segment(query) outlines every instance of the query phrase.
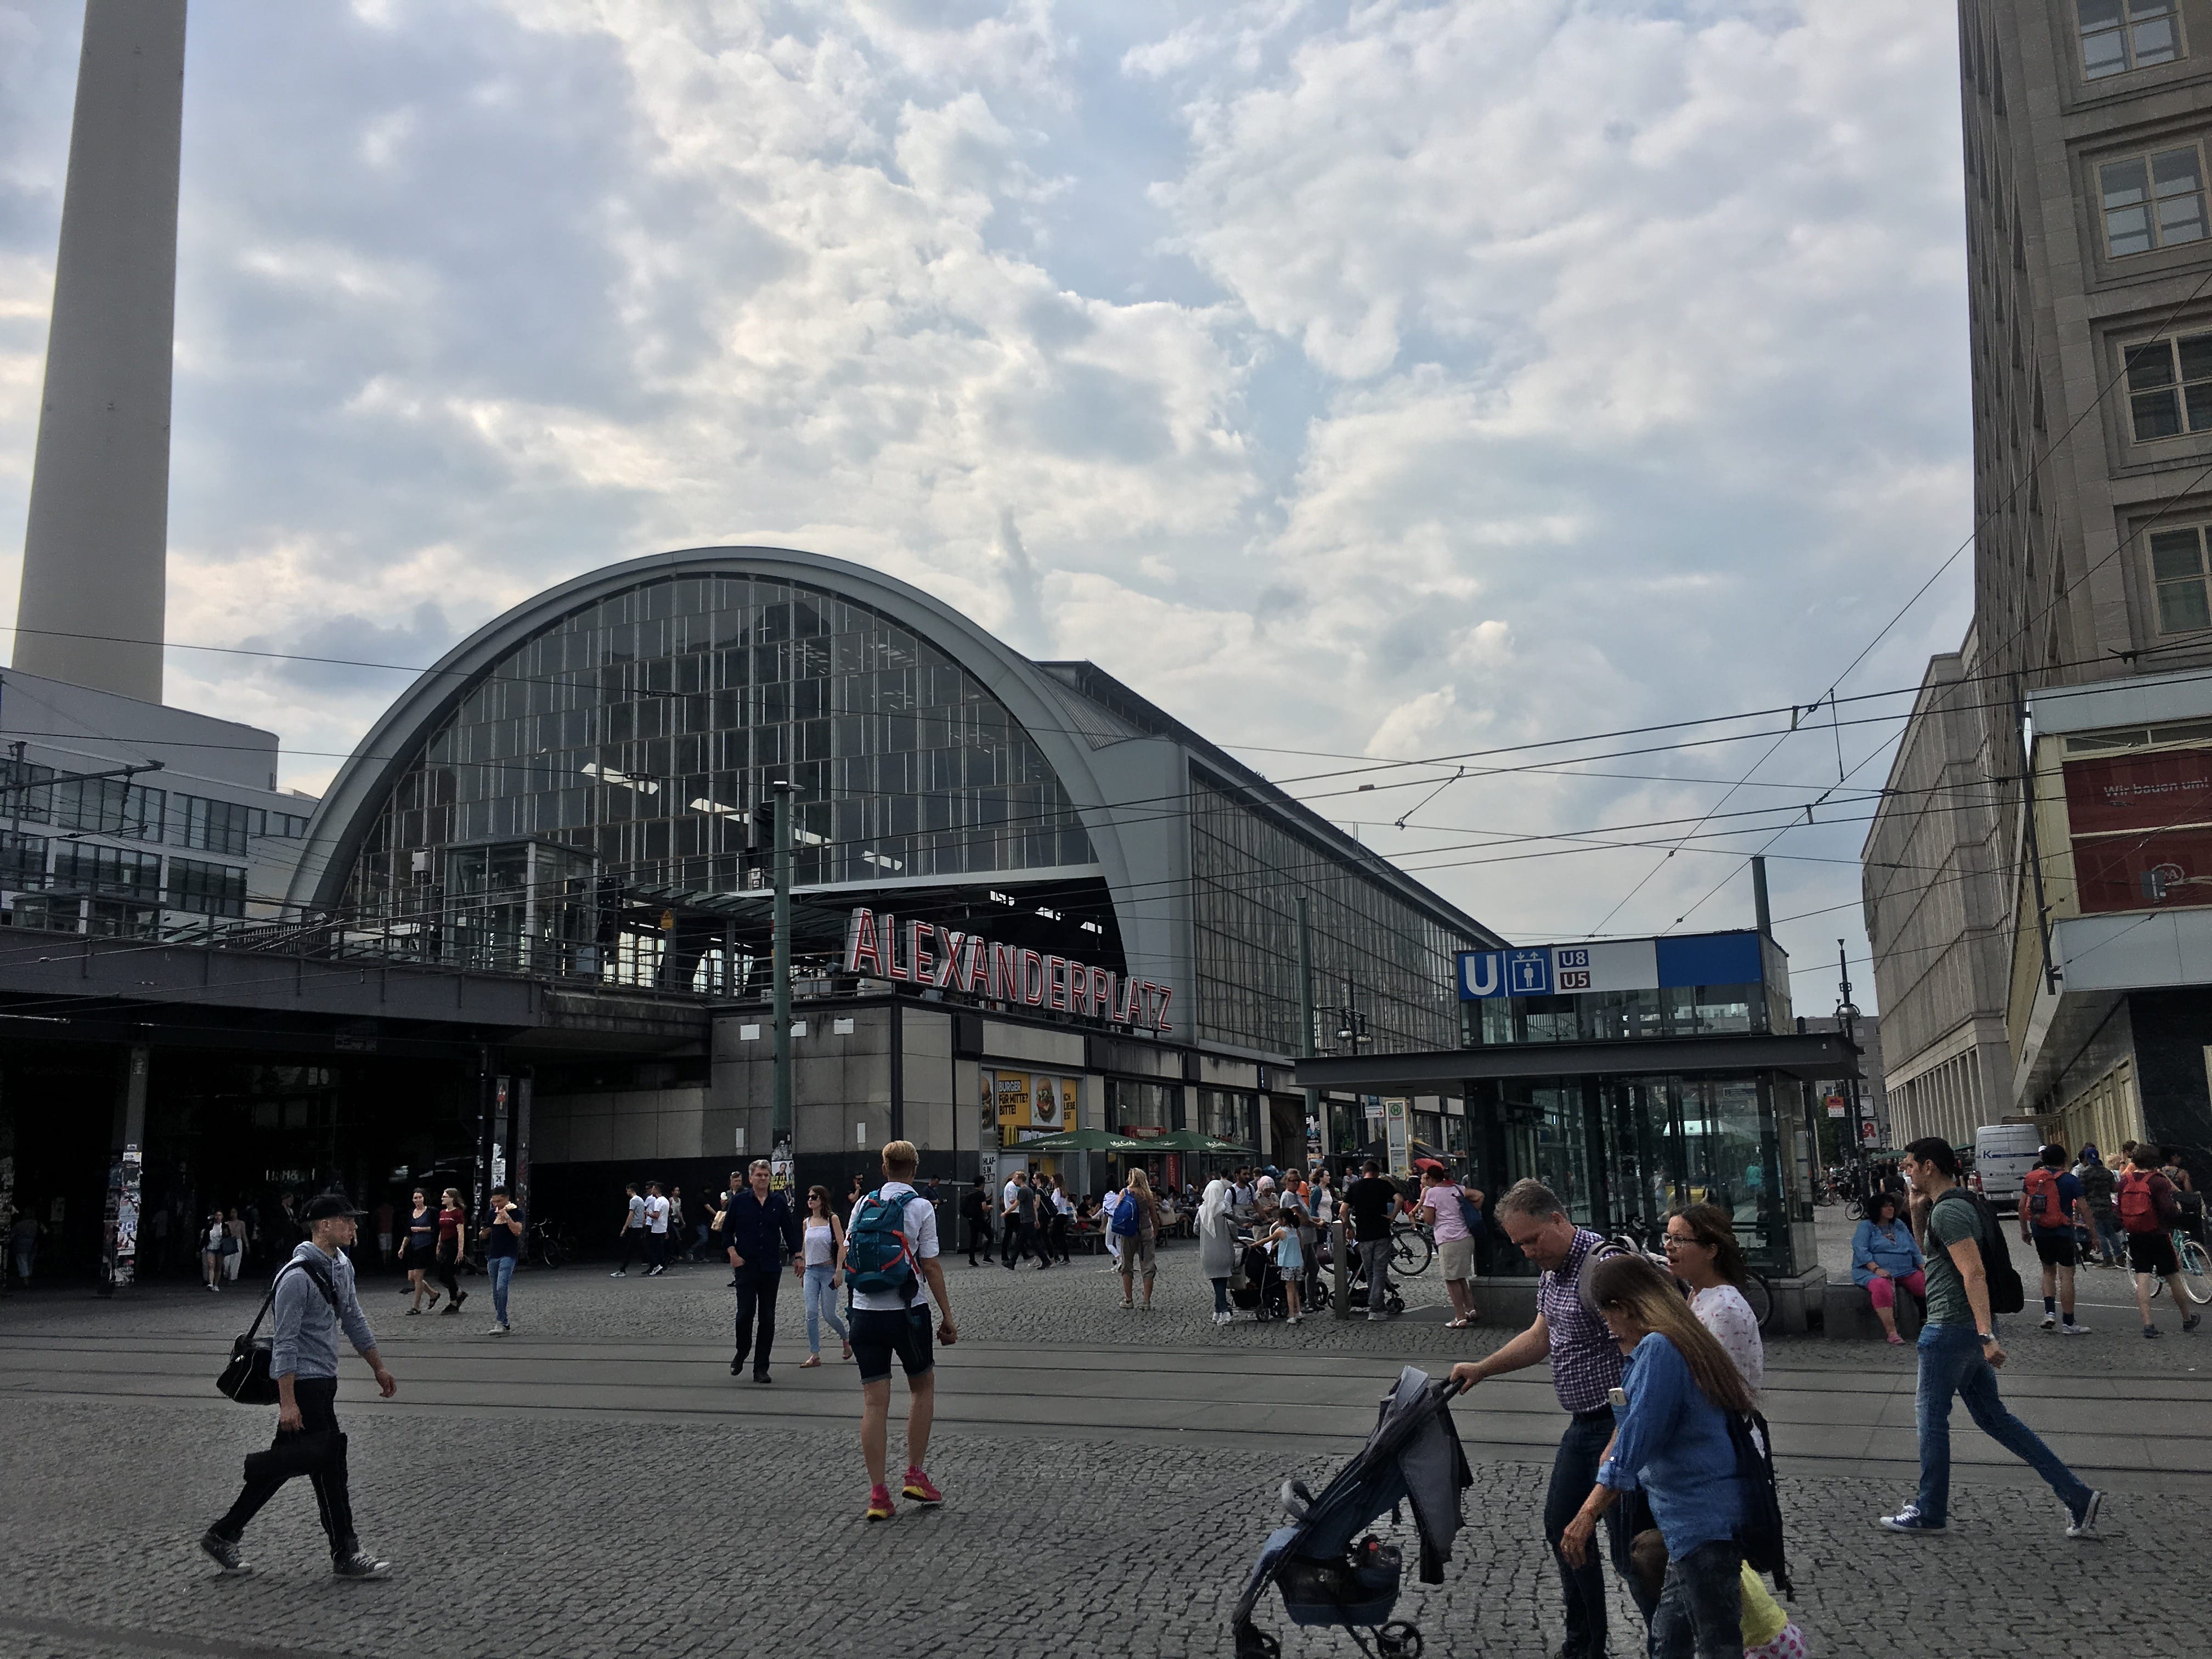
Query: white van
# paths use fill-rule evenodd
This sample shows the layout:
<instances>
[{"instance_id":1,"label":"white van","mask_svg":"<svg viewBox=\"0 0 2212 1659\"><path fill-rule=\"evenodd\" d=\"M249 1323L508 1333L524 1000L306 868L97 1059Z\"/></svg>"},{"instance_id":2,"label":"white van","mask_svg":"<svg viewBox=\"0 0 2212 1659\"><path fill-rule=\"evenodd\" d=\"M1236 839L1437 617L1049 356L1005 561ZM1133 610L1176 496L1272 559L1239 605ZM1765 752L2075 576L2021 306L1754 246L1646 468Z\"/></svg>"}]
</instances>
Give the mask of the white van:
<instances>
[{"instance_id":1,"label":"white van","mask_svg":"<svg viewBox=\"0 0 2212 1659\"><path fill-rule=\"evenodd\" d=\"M1974 1166L1969 1184L1997 1208L2016 1210L2022 1194L2024 1175L2037 1164L2042 1144L2040 1127L2032 1123L2002 1123L1980 1126L1975 1133Z\"/></svg>"}]
</instances>

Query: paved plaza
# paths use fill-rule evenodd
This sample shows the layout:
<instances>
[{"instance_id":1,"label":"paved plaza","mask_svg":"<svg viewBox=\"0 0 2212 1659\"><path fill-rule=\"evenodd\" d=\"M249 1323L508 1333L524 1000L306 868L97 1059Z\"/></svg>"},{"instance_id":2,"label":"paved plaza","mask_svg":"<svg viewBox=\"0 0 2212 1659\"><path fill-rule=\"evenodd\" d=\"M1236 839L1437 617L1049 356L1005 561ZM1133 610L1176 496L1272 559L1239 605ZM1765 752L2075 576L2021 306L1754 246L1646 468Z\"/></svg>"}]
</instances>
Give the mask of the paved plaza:
<instances>
[{"instance_id":1,"label":"paved plaza","mask_svg":"<svg viewBox=\"0 0 2212 1659\"><path fill-rule=\"evenodd\" d=\"M455 1316L406 1317L387 1280L363 1295L402 1393L376 1404L363 1367L348 1370L342 1399L364 1540L396 1564L386 1584L331 1583L306 1486L282 1494L246 1538L257 1577L221 1583L193 1547L272 1416L216 1399L210 1380L255 1298L158 1284L106 1303L65 1288L0 1300L0 1536L14 1569L0 1605L0 1655L708 1655L770 1644L825 1655L1048 1650L1151 1656L1223 1654L1228 1613L1286 1475L1324 1480L1360 1442L1401 1364L1436 1371L1501 1337L1445 1330L1431 1273L1404 1321L1213 1328L1190 1249L1165 1252L1155 1312L1126 1312L1097 1261L1043 1272L950 1267L963 1340L943 1357L934 1472L948 1503L864 1528L852 1373L836 1359L807 1372L799 1297L782 1296L775 1384L729 1377L727 1269L687 1266L652 1281L586 1267L520 1276L511 1338L489 1337L488 1293ZM2142 1587L2192 1583L2197 1514L2212 1494L2212 1340L2044 1339L2028 1332L2007 1386L2020 1410L2111 1498L2102 1544L2067 1544L2057 1504L1959 1416L1954 1534L1940 1540L1891 1538L1869 1524L1912 1486L1910 1355L1875 1345L1794 1338L1772 1344L1768 1407L1781 1449L1801 1620L1824 1656L1939 1651L1899 1623L1904 1607L1935 1596L1971 1651L2095 1656L2193 1652L2166 1624L2182 1607ZM1558 1601L1534 1521L1559 1420L1540 1371L1486 1385L1455 1407L1477 1477L1445 1584L1410 1588L1400 1607L1429 1633L1431 1653L1547 1656L1559 1645ZM1351 1655L1343 1635L1296 1632L1286 1653Z\"/></svg>"}]
</instances>

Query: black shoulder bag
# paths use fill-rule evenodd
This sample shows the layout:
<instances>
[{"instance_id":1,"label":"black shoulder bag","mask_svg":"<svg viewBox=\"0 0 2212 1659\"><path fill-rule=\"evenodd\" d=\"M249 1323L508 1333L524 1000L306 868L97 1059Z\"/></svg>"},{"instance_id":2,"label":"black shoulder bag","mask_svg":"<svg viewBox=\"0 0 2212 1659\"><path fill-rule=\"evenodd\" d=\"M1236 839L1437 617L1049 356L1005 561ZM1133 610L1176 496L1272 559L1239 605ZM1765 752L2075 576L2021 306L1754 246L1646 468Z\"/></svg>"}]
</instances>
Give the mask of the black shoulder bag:
<instances>
[{"instance_id":1,"label":"black shoulder bag","mask_svg":"<svg viewBox=\"0 0 2212 1659\"><path fill-rule=\"evenodd\" d=\"M287 1262L272 1280L261 1307L247 1332L234 1340L229 1359L216 1382L218 1391L238 1403L262 1407L279 1401L279 1391L270 1370L273 1339L258 1334L285 1273L296 1267L307 1274L336 1315L338 1310L335 1291L327 1273L305 1261L297 1260Z\"/></svg>"}]
</instances>

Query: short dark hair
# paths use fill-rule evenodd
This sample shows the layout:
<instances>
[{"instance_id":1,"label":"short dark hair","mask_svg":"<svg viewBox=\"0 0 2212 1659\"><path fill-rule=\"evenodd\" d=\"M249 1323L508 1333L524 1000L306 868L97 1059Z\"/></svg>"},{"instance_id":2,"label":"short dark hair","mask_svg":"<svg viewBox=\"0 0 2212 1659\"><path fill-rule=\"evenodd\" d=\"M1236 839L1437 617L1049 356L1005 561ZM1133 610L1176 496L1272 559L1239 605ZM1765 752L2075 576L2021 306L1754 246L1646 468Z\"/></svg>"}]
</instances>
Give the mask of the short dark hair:
<instances>
[{"instance_id":1,"label":"short dark hair","mask_svg":"<svg viewBox=\"0 0 2212 1659\"><path fill-rule=\"evenodd\" d=\"M510 1189L503 1185L495 1185L490 1190L490 1196L511 1196Z\"/></svg>"},{"instance_id":2,"label":"short dark hair","mask_svg":"<svg viewBox=\"0 0 2212 1659\"><path fill-rule=\"evenodd\" d=\"M2165 1149L2156 1143L2142 1142L2136 1144L2132 1156L2132 1161L2140 1164L2161 1164L2166 1158Z\"/></svg>"},{"instance_id":3,"label":"short dark hair","mask_svg":"<svg viewBox=\"0 0 2212 1659\"><path fill-rule=\"evenodd\" d=\"M2040 1147L2039 1160L2043 1165L2052 1168L2063 1167L2066 1162L2067 1154L2063 1146L2057 1143L2051 1143Z\"/></svg>"},{"instance_id":4,"label":"short dark hair","mask_svg":"<svg viewBox=\"0 0 2212 1659\"><path fill-rule=\"evenodd\" d=\"M1948 1142L1940 1137L1929 1136L1910 1142L1903 1150L1904 1155L1932 1166L1946 1176L1955 1179L1960 1175L1960 1167L1957 1153Z\"/></svg>"},{"instance_id":5,"label":"short dark hair","mask_svg":"<svg viewBox=\"0 0 2212 1659\"><path fill-rule=\"evenodd\" d=\"M1675 1213L1689 1229L1694 1240L1713 1249L1715 1270L1725 1282L1741 1288L1746 1281L1747 1267L1730 1213L1716 1204L1706 1203L1692 1206Z\"/></svg>"},{"instance_id":6,"label":"short dark hair","mask_svg":"<svg viewBox=\"0 0 2212 1659\"><path fill-rule=\"evenodd\" d=\"M1379 1174L1379 1162L1371 1157L1363 1162L1361 1168L1364 1174L1372 1175Z\"/></svg>"},{"instance_id":7,"label":"short dark hair","mask_svg":"<svg viewBox=\"0 0 2212 1659\"><path fill-rule=\"evenodd\" d=\"M1893 1213L1902 1214L1902 1207L1895 1193L1886 1188L1877 1188L1866 1200L1865 1218L1870 1221L1880 1221L1880 1211L1887 1206Z\"/></svg>"}]
</instances>

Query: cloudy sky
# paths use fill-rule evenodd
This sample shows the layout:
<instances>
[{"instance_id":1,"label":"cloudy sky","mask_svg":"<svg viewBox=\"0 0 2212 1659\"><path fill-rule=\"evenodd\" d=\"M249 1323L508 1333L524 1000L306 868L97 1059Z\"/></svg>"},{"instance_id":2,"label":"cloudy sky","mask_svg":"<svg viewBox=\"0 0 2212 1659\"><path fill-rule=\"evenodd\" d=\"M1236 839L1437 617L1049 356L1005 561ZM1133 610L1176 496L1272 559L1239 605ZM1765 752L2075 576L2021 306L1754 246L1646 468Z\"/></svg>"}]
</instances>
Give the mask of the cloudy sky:
<instances>
[{"instance_id":1,"label":"cloudy sky","mask_svg":"<svg viewBox=\"0 0 2212 1659\"><path fill-rule=\"evenodd\" d=\"M633 554L721 541L792 544L872 564L943 595L1032 655L1090 657L1280 781L1344 769L1343 757L1416 759L1814 702L1972 528L1954 21L1926 0L230 0L193 9L186 87L168 607L170 640L421 665L491 615L555 580ZM1768 750L1788 715L1483 759L1602 758L1453 781L1450 767L1290 785L1496 927L1523 940L1748 923L1741 855L1849 775L1772 852L1802 1012L1832 1004L1834 937L1862 953L1855 857L1901 700L1862 702ZM65 0L0 0L0 621L12 616L74 83L79 11ZM169 700L282 731L290 785L317 788L404 676L172 650ZM1844 682L1846 696L1907 686L1965 623L1964 560Z\"/></svg>"}]
</instances>

